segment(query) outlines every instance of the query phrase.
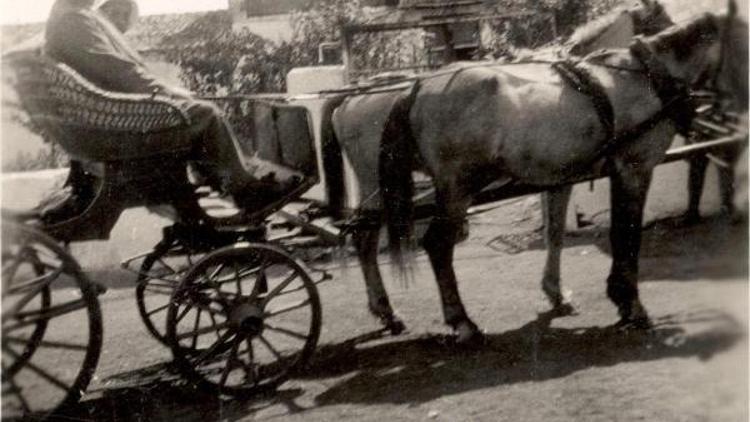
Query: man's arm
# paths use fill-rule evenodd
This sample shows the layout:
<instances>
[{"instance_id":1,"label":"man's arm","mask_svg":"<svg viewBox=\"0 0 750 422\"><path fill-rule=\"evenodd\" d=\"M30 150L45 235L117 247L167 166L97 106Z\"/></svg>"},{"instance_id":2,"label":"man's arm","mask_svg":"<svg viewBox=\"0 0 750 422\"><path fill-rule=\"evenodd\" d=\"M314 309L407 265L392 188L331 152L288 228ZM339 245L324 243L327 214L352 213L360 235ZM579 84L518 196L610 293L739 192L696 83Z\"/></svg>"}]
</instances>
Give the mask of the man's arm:
<instances>
[{"instance_id":1,"label":"man's arm","mask_svg":"<svg viewBox=\"0 0 750 422\"><path fill-rule=\"evenodd\" d=\"M47 26L46 43L46 49L48 54L74 68L86 78L103 89L121 92L134 93L150 93L157 89L161 91L170 90L143 66L124 54L116 50L106 33L103 32L94 18L86 14L73 12L65 15Z\"/></svg>"}]
</instances>

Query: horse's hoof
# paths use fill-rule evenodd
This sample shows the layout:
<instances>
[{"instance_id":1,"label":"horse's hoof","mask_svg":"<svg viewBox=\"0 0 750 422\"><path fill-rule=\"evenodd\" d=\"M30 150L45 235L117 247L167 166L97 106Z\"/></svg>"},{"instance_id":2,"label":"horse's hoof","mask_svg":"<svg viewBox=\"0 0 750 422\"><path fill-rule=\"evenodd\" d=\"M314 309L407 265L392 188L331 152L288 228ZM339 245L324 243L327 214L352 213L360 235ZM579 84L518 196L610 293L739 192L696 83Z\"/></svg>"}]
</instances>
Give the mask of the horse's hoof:
<instances>
[{"instance_id":1,"label":"horse's hoof","mask_svg":"<svg viewBox=\"0 0 750 422\"><path fill-rule=\"evenodd\" d=\"M457 324L455 329L456 335L456 345L462 348L476 348L481 347L487 344L487 340L482 332L476 325L469 321L467 321Z\"/></svg>"},{"instance_id":2,"label":"horse's hoof","mask_svg":"<svg viewBox=\"0 0 750 422\"><path fill-rule=\"evenodd\" d=\"M615 329L622 332L645 331L652 329L653 325L650 319L646 315L645 317L631 318L623 318L618 321L614 326Z\"/></svg>"},{"instance_id":3,"label":"horse's hoof","mask_svg":"<svg viewBox=\"0 0 750 422\"><path fill-rule=\"evenodd\" d=\"M559 317L563 317L568 316L579 315L576 309L572 303L567 302L565 303L560 303L553 307L550 312L552 316Z\"/></svg>"},{"instance_id":4,"label":"horse's hoof","mask_svg":"<svg viewBox=\"0 0 750 422\"><path fill-rule=\"evenodd\" d=\"M684 214L682 219L682 223L687 226L695 225L701 223L702 219L702 218L699 213L688 212Z\"/></svg>"},{"instance_id":5,"label":"horse's hoof","mask_svg":"<svg viewBox=\"0 0 750 422\"><path fill-rule=\"evenodd\" d=\"M391 335L395 336L399 335L405 331L406 327L404 323L397 317L393 317L389 321L385 323L385 329L390 331Z\"/></svg>"}]
</instances>

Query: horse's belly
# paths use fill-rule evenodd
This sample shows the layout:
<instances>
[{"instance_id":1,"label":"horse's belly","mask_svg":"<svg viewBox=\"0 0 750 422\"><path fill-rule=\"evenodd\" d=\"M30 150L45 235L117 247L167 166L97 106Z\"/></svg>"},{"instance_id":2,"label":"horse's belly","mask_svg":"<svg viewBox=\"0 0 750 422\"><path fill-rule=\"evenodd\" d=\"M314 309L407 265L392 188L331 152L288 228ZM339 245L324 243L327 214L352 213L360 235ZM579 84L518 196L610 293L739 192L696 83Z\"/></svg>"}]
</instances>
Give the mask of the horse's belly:
<instances>
[{"instance_id":1,"label":"horse's belly","mask_svg":"<svg viewBox=\"0 0 750 422\"><path fill-rule=\"evenodd\" d=\"M606 141L606 134L597 114L588 99L565 87L562 92L545 94L529 92L519 96L521 102L513 107L514 111L504 118L506 127L499 150L505 168L517 178L531 184L554 184L562 182L574 175L584 171L596 161L598 152Z\"/></svg>"}]
</instances>

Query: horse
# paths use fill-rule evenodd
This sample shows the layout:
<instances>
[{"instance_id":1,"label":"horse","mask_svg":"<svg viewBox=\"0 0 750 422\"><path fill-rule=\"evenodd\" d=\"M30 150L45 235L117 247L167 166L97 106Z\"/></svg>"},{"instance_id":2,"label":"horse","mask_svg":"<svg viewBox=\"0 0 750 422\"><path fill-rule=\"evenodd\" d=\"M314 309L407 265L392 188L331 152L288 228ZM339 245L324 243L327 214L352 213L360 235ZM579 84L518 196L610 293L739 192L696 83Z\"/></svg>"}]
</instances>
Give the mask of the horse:
<instances>
[{"instance_id":1,"label":"horse","mask_svg":"<svg viewBox=\"0 0 750 422\"><path fill-rule=\"evenodd\" d=\"M559 51L558 57L569 55L582 57L601 49L627 47L635 35L653 35L675 24L659 2L654 0L640 0L637 7L626 9L618 9L577 29ZM560 287L560 263L565 227L566 214L572 191L572 185L563 185L542 193L542 213L544 237L547 254L541 283L543 291L555 310L561 314L575 313L571 298L571 292L564 292Z\"/></svg>"},{"instance_id":2,"label":"horse","mask_svg":"<svg viewBox=\"0 0 750 422\"><path fill-rule=\"evenodd\" d=\"M482 338L480 329L469 317L460 298L452 262L454 247L460 236L466 212L475 195L493 181L505 180L552 189L570 183L576 176L594 167L605 168L611 179L612 222L610 232L613 262L607 281L607 294L618 309L620 320L615 325L623 329L647 329L651 321L639 298L637 281L643 207L654 167L661 162L674 134L689 127L690 104L686 86L708 73L718 91L728 96L747 95L747 62L738 51L747 51L747 24L730 13L725 17L707 14L654 35L637 39L630 49L608 50L592 53L576 64L556 66L542 63L483 65L465 65L421 76L411 89L343 98L329 103L333 123L325 130L340 141L354 143L365 134L383 126L381 151L374 153L371 146L358 144L370 166L378 169L385 223L388 228L391 248L397 258L411 240L413 183L410 171L419 166L431 176L435 189L436 211L424 236L423 245L432 266L441 297L444 320L457 333L457 343L470 343ZM404 325L393 313L378 270L363 265L370 309L396 334ZM361 262L375 262L377 231L367 227L354 234Z\"/></svg>"},{"instance_id":3,"label":"horse","mask_svg":"<svg viewBox=\"0 0 750 422\"><path fill-rule=\"evenodd\" d=\"M388 328L396 335L404 326L391 308L378 265L378 246L381 204L378 194L376 162L370 158L379 154L381 132L393 104L403 89L397 86L393 89L368 91L362 96L355 95L332 97L324 107L323 116L324 161L330 207L334 214L342 209L345 194L339 148L343 146L353 164L353 168L363 186L359 191L364 191L359 212L363 215L353 232L353 239L366 283L369 309ZM564 45L551 48L546 52L533 52L530 57L535 60L548 56L556 60L571 54L583 54L608 47L626 47L635 34L651 35L673 24L662 5L656 0L639 0L639 4L631 8L619 8L575 31ZM545 291L549 292L550 300L559 307L572 307L567 300L563 302L559 287L559 261L561 252L566 208L570 195L570 188L563 187L543 194L543 199L548 256L543 284ZM332 114L340 108L347 108L350 122L368 122L368 126L356 127L352 136L342 135L344 129L338 128L338 138L333 127ZM355 138L347 143L347 137Z\"/></svg>"}]
</instances>

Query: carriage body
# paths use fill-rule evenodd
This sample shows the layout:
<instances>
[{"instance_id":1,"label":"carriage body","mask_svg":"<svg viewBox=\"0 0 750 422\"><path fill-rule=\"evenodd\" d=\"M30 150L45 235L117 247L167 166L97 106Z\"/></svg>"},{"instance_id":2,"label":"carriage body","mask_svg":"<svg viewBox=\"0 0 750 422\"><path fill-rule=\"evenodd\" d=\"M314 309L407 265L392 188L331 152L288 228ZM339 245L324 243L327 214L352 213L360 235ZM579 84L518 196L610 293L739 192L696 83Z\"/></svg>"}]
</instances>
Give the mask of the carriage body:
<instances>
[{"instance_id":1,"label":"carriage body","mask_svg":"<svg viewBox=\"0 0 750 422\"><path fill-rule=\"evenodd\" d=\"M181 220L195 219L200 195L188 180L186 168L191 152L186 141L190 122L183 101L162 95L112 93L100 89L86 80L69 67L53 60L36 51L16 52L4 58L22 106L28 114L32 124L42 131L43 136L61 145L71 158L81 163L86 173L96 179L95 193L81 214L59 221L44 222L44 230L57 239L68 242L107 238L123 209L139 206L172 205L176 210L176 217ZM305 107L287 104L283 99L271 101L249 97L220 98L215 102L226 112L246 154L256 154L261 158L304 174L305 182L281 203L270 204L256 214L256 223L319 181L319 175L311 119ZM223 224L217 218L214 224Z\"/></svg>"},{"instance_id":2,"label":"carriage body","mask_svg":"<svg viewBox=\"0 0 750 422\"><path fill-rule=\"evenodd\" d=\"M3 213L3 307L10 310L3 315L3 343L20 349L2 358L11 370L3 373L4 412L35 418L62 411L78 401L93 377L101 349L102 325L98 296L107 289L91 281L61 243L106 239L124 210L135 207L168 208L176 223L163 229L163 239L151 250L124 263L135 265L137 306L148 330L174 352L177 365L196 382L227 394L267 389L281 382L308 360L317 343L321 320L319 298L310 270L267 236L265 219L319 182L319 164L309 111L303 106L289 104L282 98L272 101L250 97L220 98L215 101L226 113L244 152L304 174L304 180L283 198L246 214L208 187L192 184L187 169L192 152L184 147L190 121L181 101L159 95L121 94L100 90L70 68L34 51L4 56L11 83L32 124L47 138L59 143L91 182L91 193L76 213L55 219L44 219L32 212ZM64 371L46 356L67 350L75 358ZM273 319L290 320L302 328L291 337L277 330ZM72 317L89 321L74 334L65 327ZM210 376L222 362L228 370L217 380ZM193 305L207 300L215 302L211 311ZM233 367L238 360L249 355L253 360L239 368ZM197 350L213 358L196 361ZM205 277L210 278L214 291L206 291ZM185 315L191 314L188 326L179 325ZM254 341L258 353L247 353ZM225 282L232 279L230 292Z\"/></svg>"}]
</instances>

